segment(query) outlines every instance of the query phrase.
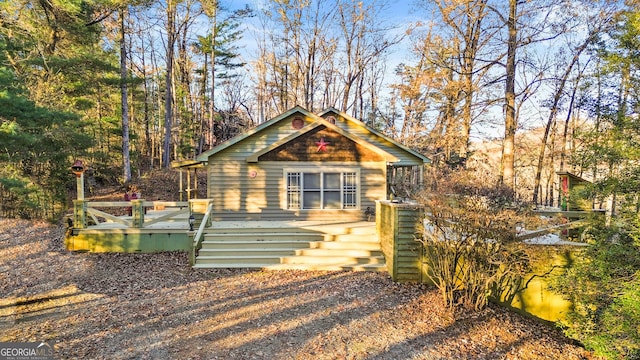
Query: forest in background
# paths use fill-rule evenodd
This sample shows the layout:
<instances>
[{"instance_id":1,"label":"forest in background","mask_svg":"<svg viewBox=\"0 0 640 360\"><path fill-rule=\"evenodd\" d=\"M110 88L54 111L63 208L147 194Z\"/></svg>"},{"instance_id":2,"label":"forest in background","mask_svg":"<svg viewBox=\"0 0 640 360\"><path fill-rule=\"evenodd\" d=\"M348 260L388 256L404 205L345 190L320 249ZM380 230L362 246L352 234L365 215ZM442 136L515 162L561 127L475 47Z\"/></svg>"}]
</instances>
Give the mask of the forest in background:
<instances>
[{"instance_id":1,"label":"forest in background","mask_svg":"<svg viewBox=\"0 0 640 360\"><path fill-rule=\"evenodd\" d=\"M640 111L640 9L638 1L579 0L418 0L411 3L409 17L397 16L399 2L380 0L276 0L260 2L261 8L238 6L232 0L15 0L0 2L0 216L55 220L68 209L68 197L76 183L69 166L78 158L91 167L97 186L123 184L154 170L168 168L173 160L190 159L222 142L297 105L314 112L330 107L341 110L432 159L431 178L477 194L495 186L502 210L513 211L514 199L537 205L558 205L556 171L568 171L593 182L580 194L597 207L608 206L609 216L588 222L581 240L589 244L580 263L571 268L554 287L568 296L575 306L564 331L599 354L614 358L640 358ZM471 210L461 214L459 223L479 216Z\"/></svg>"},{"instance_id":2,"label":"forest in background","mask_svg":"<svg viewBox=\"0 0 640 360\"><path fill-rule=\"evenodd\" d=\"M313 112L331 107L346 112L404 144L431 157L436 166L473 169L484 182L509 186L520 199L553 206L557 188L556 171L569 171L597 183L600 199L619 193L618 199L634 197L638 182L637 157L639 32L637 2L553 0L534 1L446 0L420 0L409 6L411 22L397 15L397 2L380 0L370 1L268 1L258 8L217 0L20 0L0 3L0 200L0 217L54 218L66 207L65 194L74 184L67 167L76 159L83 159L92 169L99 184L125 183L149 170L168 167L173 160L188 159L298 104Z\"/></svg>"}]
</instances>

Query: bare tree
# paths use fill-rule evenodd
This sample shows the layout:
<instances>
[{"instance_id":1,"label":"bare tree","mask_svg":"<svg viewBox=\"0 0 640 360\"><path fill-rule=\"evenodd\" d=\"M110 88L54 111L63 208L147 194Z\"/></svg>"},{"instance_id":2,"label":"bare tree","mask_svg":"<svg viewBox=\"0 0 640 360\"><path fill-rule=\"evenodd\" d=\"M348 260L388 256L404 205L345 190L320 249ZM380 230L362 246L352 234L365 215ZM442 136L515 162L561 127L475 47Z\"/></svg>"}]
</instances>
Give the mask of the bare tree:
<instances>
[{"instance_id":1,"label":"bare tree","mask_svg":"<svg viewBox=\"0 0 640 360\"><path fill-rule=\"evenodd\" d=\"M384 2L372 1L365 6L363 2L344 1L337 5L339 26L342 31L341 35L344 40L343 49L344 55L342 59L341 74L343 85L341 107L342 111L349 111L356 103L357 92L353 90L366 74L367 70L374 67L388 49L397 44L403 39L404 35L388 36L392 29L379 21L385 8Z\"/></svg>"},{"instance_id":2,"label":"bare tree","mask_svg":"<svg viewBox=\"0 0 640 360\"><path fill-rule=\"evenodd\" d=\"M537 162L532 200L534 204L538 204L538 199L543 163L547 146L547 142L552 126L555 126L556 118L559 108L561 98L564 96L564 89L570 75L577 64L581 54L593 40L593 34L591 34L578 48L574 50L574 55L571 61L567 66L564 73L560 78L553 99L544 132Z\"/></svg>"},{"instance_id":3,"label":"bare tree","mask_svg":"<svg viewBox=\"0 0 640 360\"><path fill-rule=\"evenodd\" d=\"M517 10L518 0L509 0L509 4L508 17L506 22L508 35L507 46L507 51L505 71L506 75L505 86L505 101L504 110L505 114L504 137L502 151L501 174L501 180L503 184L512 189L515 189L514 163L515 149L515 135L517 127L516 108L515 78L516 74L516 62L517 40L518 31L517 24Z\"/></svg>"},{"instance_id":4,"label":"bare tree","mask_svg":"<svg viewBox=\"0 0 640 360\"><path fill-rule=\"evenodd\" d=\"M357 117L364 117L366 111L374 112L372 104L381 83L383 55L403 38L403 34L393 36L391 27L380 21L386 3L379 1L366 3L344 0L336 4L323 0L293 2L285 1L272 1L262 17L264 29L260 35L257 86L257 97L262 100L260 105L267 117L297 104L314 111L319 108L334 107L350 112Z\"/></svg>"},{"instance_id":5,"label":"bare tree","mask_svg":"<svg viewBox=\"0 0 640 360\"><path fill-rule=\"evenodd\" d=\"M556 127L556 120L562 100L566 96L565 87L575 69L579 64L584 52L599 39L599 35L612 27L612 18L617 9L609 4L601 4L593 1L590 5L591 9L565 7L565 16L571 17L571 24L586 24L587 33L579 39L577 44L571 45L574 40L569 40L568 46L563 46L560 54L568 51L569 59L565 64L558 62L559 67L565 66L563 73L557 77L554 76L551 80L555 85L555 91L549 107L549 112L539 152L535 174L535 180L532 199L534 203L538 204L541 178L546 149L548 145L548 141L551 129ZM570 118L576 91L574 87L573 93L570 97L571 104L568 109L567 119ZM563 29L571 39L576 35L571 31L572 25ZM584 69L579 69L578 78L582 76ZM565 123L564 139L565 143L567 127ZM564 153L562 155L561 168L563 165ZM561 55L556 58L561 59Z\"/></svg>"},{"instance_id":6,"label":"bare tree","mask_svg":"<svg viewBox=\"0 0 640 360\"><path fill-rule=\"evenodd\" d=\"M483 58L483 52L495 35L495 30L486 24L489 13L487 8L488 0L437 0L435 2L443 22L452 33L453 40L451 44L453 61L445 59L434 59L439 65L444 67L449 66L459 80L459 98L454 101L462 100L461 111L461 122L455 126L460 128L457 135L457 152L460 157L464 158L468 157L471 128L474 116L473 109L477 106L476 99L476 92L483 77L495 63L495 59Z\"/></svg>"},{"instance_id":7,"label":"bare tree","mask_svg":"<svg viewBox=\"0 0 640 360\"><path fill-rule=\"evenodd\" d=\"M170 167L171 155L172 133L173 119L173 69L175 46L177 36L175 23L176 17L176 0L167 0L166 7L166 29L167 33L166 48L166 63L165 86L165 111L164 134L162 158L162 167L166 168Z\"/></svg>"},{"instance_id":8,"label":"bare tree","mask_svg":"<svg viewBox=\"0 0 640 360\"><path fill-rule=\"evenodd\" d=\"M127 47L126 38L126 29L125 25L128 12L126 5L123 5L120 10L119 14L120 32L120 81L122 120L122 144L123 166L123 179L124 183L128 183L131 179L130 148L129 123L128 87Z\"/></svg>"}]
</instances>

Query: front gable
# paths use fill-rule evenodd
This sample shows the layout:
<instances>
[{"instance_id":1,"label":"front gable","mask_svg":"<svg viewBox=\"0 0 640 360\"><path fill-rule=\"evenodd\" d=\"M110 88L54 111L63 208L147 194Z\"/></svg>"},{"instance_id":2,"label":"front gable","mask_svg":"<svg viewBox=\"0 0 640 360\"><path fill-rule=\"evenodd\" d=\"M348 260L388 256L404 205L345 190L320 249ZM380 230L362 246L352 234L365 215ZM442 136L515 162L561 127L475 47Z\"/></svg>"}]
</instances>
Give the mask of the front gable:
<instances>
[{"instance_id":1,"label":"front gable","mask_svg":"<svg viewBox=\"0 0 640 360\"><path fill-rule=\"evenodd\" d=\"M363 145L345 136L335 129L328 128L326 125L319 125L295 138L290 141L276 147L257 157L257 161L301 161L305 162L328 161L351 162L376 161L385 161L385 158L379 153L374 151L369 147Z\"/></svg>"},{"instance_id":2,"label":"front gable","mask_svg":"<svg viewBox=\"0 0 640 360\"><path fill-rule=\"evenodd\" d=\"M247 132L217 146L197 157L198 161L205 162L213 160L223 161L227 158L243 158L250 163L268 159L277 159L281 161L324 161L384 161L400 166L411 166L420 165L430 162L428 158L398 143L351 117L334 109L328 109L318 115L311 113L301 107L297 106ZM325 131L318 140L309 139L312 135L306 133L312 130L316 132ZM323 135L328 143L320 153L316 143L321 141ZM323 129L316 129L320 124L324 125Z\"/></svg>"}]
</instances>

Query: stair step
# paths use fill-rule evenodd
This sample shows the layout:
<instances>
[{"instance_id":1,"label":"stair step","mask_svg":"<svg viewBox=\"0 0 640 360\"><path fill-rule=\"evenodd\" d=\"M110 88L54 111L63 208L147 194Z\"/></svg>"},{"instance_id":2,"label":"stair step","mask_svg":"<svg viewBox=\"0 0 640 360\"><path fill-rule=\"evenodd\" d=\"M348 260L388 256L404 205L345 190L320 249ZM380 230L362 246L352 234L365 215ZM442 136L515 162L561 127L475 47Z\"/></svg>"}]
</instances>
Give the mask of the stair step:
<instances>
[{"instance_id":1,"label":"stair step","mask_svg":"<svg viewBox=\"0 0 640 360\"><path fill-rule=\"evenodd\" d=\"M198 256L197 260L197 264L205 264L228 265L237 263L254 264L258 265L269 264L322 264L326 265L337 264L385 264L384 257L333 256L269 256L267 253L262 255L216 255Z\"/></svg>"},{"instance_id":2,"label":"stair step","mask_svg":"<svg viewBox=\"0 0 640 360\"><path fill-rule=\"evenodd\" d=\"M370 241L374 242L373 241L377 242L378 238L376 234L324 234L324 241L345 242Z\"/></svg>"},{"instance_id":3,"label":"stair step","mask_svg":"<svg viewBox=\"0 0 640 360\"><path fill-rule=\"evenodd\" d=\"M367 235L376 234L376 228L375 223L367 222L360 223L351 223L346 225L338 223L330 224L324 224L316 226L309 226L308 229L316 230L323 233L336 234L352 234Z\"/></svg>"},{"instance_id":4,"label":"stair step","mask_svg":"<svg viewBox=\"0 0 640 360\"><path fill-rule=\"evenodd\" d=\"M275 247L271 248L255 248L234 248L220 249L204 248L199 251L199 256L207 257L208 256L224 256L241 258L247 256L258 256L279 257L292 256L296 255L296 250L291 248L279 248Z\"/></svg>"},{"instance_id":5,"label":"stair step","mask_svg":"<svg viewBox=\"0 0 640 360\"><path fill-rule=\"evenodd\" d=\"M216 263L205 263L197 262L192 268L207 269L226 269L233 268L256 269L266 269L280 264L258 263L245 263L241 262L220 264Z\"/></svg>"},{"instance_id":6,"label":"stair step","mask_svg":"<svg viewBox=\"0 0 640 360\"><path fill-rule=\"evenodd\" d=\"M382 245L377 241L353 241L345 242L323 241L318 241L309 243L309 248L316 249L348 249L371 250L380 250Z\"/></svg>"},{"instance_id":7,"label":"stair step","mask_svg":"<svg viewBox=\"0 0 640 360\"><path fill-rule=\"evenodd\" d=\"M324 232L313 229L310 229L302 227L284 227L262 226L252 226L240 227L212 227L208 229L210 233L223 234L228 234L255 233L259 234L282 233L311 234L321 234Z\"/></svg>"},{"instance_id":8,"label":"stair step","mask_svg":"<svg viewBox=\"0 0 640 360\"><path fill-rule=\"evenodd\" d=\"M341 263L337 264L279 264L262 267L266 270L297 270L320 271L376 271L383 272L387 271L386 264L359 264L355 263L351 264L344 264Z\"/></svg>"},{"instance_id":9,"label":"stair step","mask_svg":"<svg viewBox=\"0 0 640 360\"><path fill-rule=\"evenodd\" d=\"M273 264L243 263L226 264L222 265L214 264L203 264L199 263L193 266L195 268L199 268L203 269L210 268L243 268L269 270L295 270L318 271L368 271L383 272L387 271L386 264L315 264Z\"/></svg>"},{"instance_id":10,"label":"stair step","mask_svg":"<svg viewBox=\"0 0 640 360\"><path fill-rule=\"evenodd\" d=\"M216 255L214 256L198 256L196 260L196 264L206 265L204 264L219 265L225 265L223 267L231 267L235 264L252 264L252 267L260 267L266 265L281 264L281 256L270 256L266 255L262 256L258 255L248 256L220 256Z\"/></svg>"},{"instance_id":11,"label":"stair step","mask_svg":"<svg viewBox=\"0 0 640 360\"><path fill-rule=\"evenodd\" d=\"M282 257L281 261L282 264L372 264L385 263L384 257L370 257L348 256L342 256L338 255L334 256L320 256L299 255L295 256Z\"/></svg>"},{"instance_id":12,"label":"stair step","mask_svg":"<svg viewBox=\"0 0 640 360\"><path fill-rule=\"evenodd\" d=\"M240 241L210 240L206 240L202 242L202 249L232 249L255 248L267 249L271 248L290 249L309 248L313 242L305 241L297 241L293 240L281 241Z\"/></svg>"},{"instance_id":13,"label":"stair step","mask_svg":"<svg viewBox=\"0 0 640 360\"><path fill-rule=\"evenodd\" d=\"M238 257L249 256L272 256L276 257L299 256L315 256L324 257L328 256L339 257L378 257L383 255L381 249L361 249L347 248L343 249L303 248L296 249L290 248L271 247L265 248L259 247L254 244L250 247L242 248L238 247L234 248L216 248L206 247L199 250L199 256L234 256Z\"/></svg>"},{"instance_id":14,"label":"stair step","mask_svg":"<svg viewBox=\"0 0 640 360\"><path fill-rule=\"evenodd\" d=\"M379 248L371 250L351 248L339 249L326 249L321 248L317 249L298 249L294 251L296 256L337 256L360 257L370 257L381 256L382 252Z\"/></svg>"},{"instance_id":15,"label":"stair step","mask_svg":"<svg viewBox=\"0 0 640 360\"><path fill-rule=\"evenodd\" d=\"M205 241L209 240L234 241L280 241L284 240L307 241L316 241L323 240L323 234L314 233L279 232L259 233L250 232L230 233L211 233L211 232L204 235Z\"/></svg>"}]
</instances>

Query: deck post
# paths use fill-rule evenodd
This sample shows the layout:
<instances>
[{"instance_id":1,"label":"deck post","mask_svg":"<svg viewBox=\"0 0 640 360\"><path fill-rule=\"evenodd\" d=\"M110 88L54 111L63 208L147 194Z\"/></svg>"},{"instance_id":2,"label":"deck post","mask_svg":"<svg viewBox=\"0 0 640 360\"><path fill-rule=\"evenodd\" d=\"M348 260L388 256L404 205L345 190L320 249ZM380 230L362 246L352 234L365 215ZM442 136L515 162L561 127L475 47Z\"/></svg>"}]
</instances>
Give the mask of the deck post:
<instances>
[{"instance_id":1,"label":"deck post","mask_svg":"<svg viewBox=\"0 0 640 360\"><path fill-rule=\"evenodd\" d=\"M144 226L144 205L143 207L144 200L142 199L131 200L132 210L132 224L134 228L143 228Z\"/></svg>"},{"instance_id":2,"label":"deck post","mask_svg":"<svg viewBox=\"0 0 640 360\"><path fill-rule=\"evenodd\" d=\"M187 196L187 201L191 200L192 199L191 194L191 173L190 169L187 169L187 186L186 190Z\"/></svg>"},{"instance_id":3,"label":"deck post","mask_svg":"<svg viewBox=\"0 0 640 360\"><path fill-rule=\"evenodd\" d=\"M423 265L423 244L416 240L416 235L419 231L424 209L420 205L408 203L396 203L384 200L376 202L376 226L389 273L394 281L401 282L427 282L424 275L426 270Z\"/></svg>"},{"instance_id":4,"label":"deck post","mask_svg":"<svg viewBox=\"0 0 640 360\"><path fill-rule=\"evenodd\" d=\"M77 229L82 229L86 228L87 208L87 201L83 200L73 200L74 208L73 226Z\"/></svg>"},{"instance_id":5,"label":"deck post","mask_svg":"<svg viewBox=\"0 0 640 360\"><path fill-rule=\"evenodd\" d=\"M188 231L187 233L191 246L190 245L189 258L189 262L190 266L194 266L195 264L196 253L198 249L197 250L194 244L194 238L196 231Z\"/></svg>"}]
</instances>

